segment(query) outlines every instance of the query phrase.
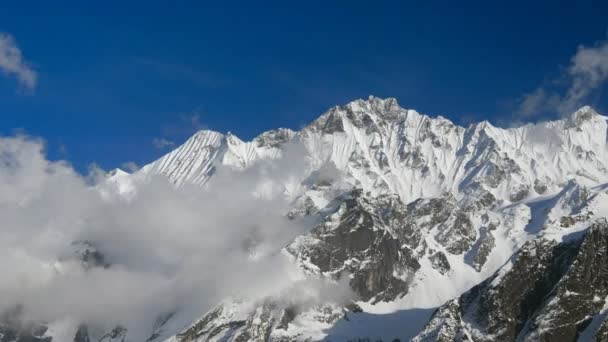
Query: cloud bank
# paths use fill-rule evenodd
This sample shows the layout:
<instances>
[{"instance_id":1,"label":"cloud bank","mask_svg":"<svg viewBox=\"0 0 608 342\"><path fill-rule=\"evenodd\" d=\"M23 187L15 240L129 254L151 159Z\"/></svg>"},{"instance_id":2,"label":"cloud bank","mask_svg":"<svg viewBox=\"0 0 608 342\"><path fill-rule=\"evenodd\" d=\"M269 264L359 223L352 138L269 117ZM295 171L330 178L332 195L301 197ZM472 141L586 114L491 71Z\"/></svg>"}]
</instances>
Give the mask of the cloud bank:
<instances>
[{"instance_id":1,"label":"cloud bank","mask_svg":"<svg viewBox=\"0 0 608 342\"><path fill-rule=\"evenodd\" d=\"M226 297L261 297L290 292L300 284L309 297L321 296L321 285L304 281L300 272L280 251L291 239L305 231L307 226L284 217L288 207L281 188L272 188L268 184L289 183L303 167L292 160L280 160L241 172L228 169L220 169L207 189L193 186L177 190L161 177L151 179L129 200L116 196L103 197L99 189L103 184L90 187L91 178L81 177L67 163L46 160L42 140L20 137L0 137L0 215L3 219L0 232L0 314L22 305L25 319L48 322L68 322L72 333L80 322L105 333L118 324L127 326L131 341L144 341L151 335L154 323L159 316L176 313L173 325L174 333ZM102 255L102 263L83 262L83 246L93 248Z\"/></svg>"},{"instance_id":2,"label":"cloud bank","mask_svg":"<svg viewBox=\"0 0 608 342\"><path fill-rule=\"evenodd\" d=\"M37 74L24 59L20 50L12 36L8 34L0 32L0 71L8 75L15 76L20 85L29 90L33 90L37 84Z\"/></svg>"},{"instance_id":3,"label":"cloud bank","mask_svg":"<svg viewBox=\"0 0 608 342\"><path fill-rule=\"evenodd\" d=\"M575 55L571 57L569 65L559 79L549 83L560 83L565 82L567 89L560 91L553 88L552 84L544 85L523 96L519 104L518 113L524 116L531 116L546 112L555 112L563 115L571 113L581 107L591 94L605 83L608 79L608 41L601 41L592 46L588 47L583 45L579 46Z\"/></svg>"}]
</instances>

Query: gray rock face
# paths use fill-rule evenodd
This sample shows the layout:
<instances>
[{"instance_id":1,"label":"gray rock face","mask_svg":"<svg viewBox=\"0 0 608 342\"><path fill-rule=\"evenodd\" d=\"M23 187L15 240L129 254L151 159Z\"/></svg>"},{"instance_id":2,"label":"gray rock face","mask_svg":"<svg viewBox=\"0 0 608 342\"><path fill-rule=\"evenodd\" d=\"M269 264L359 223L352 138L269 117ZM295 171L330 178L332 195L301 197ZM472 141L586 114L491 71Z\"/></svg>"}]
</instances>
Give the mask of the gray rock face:
<instances>
[{"instance_id":1,"label":"gray rock face","mask_svg":"<svg viewBox=\"0 0 608 342\"><path fill-rule=\"evenodd\" d=\"M91 342L89 335L88 328L86 325L79 325L78 329L74 338L74 342Z\"/></svg>"},{"instance_id":2,"label":"gray rock face","mask_svg":"<svg viewBox=\"0 0 608 342\"><path fill-rule=\"evenodd\" d=\"M99 342L125 342L127 337L127 329L121 326L117 326L109 332L107 333L99 339Z\"/></svg>"},{"instance_id":3,"label":"gray rock face","mask_svg":"<svg viewBox=\"0 0 608 342\"><path fill-rule=\"evenodd\" d=\"M429 257L429 259L431 262L433 268L437 270L442 274L446 274L450 271L451 267L447 258L445 254L444 253L439 251L440 252L436 252Z\"/></svg>"},{"instance_id":4,"label":"gray rock face","mask_svg":"<svg viewBox=\"0 0 608 342\"><path fill-rule=\"evenodd\" d=\"M223 303L210 311L192 326L176 336L177 341L182 342L217 341L236 342L259 341L282 342L300 340L298 335L283 335L289 325L299 313L297 306L285 306L272 299L268 299L262 302L252 306L247 303L241 303L236 301ZM338 320L346 317L346 310L335 306L323 305L315 308L313 319L321 323L332 324Z\"/></svg>"},{"instance_id":5,"label":"gray rock face","mask_svg":"<svg viewBox=\"0 0 608 342\"><path fill-rule=\"evenodd\" d=\"M313 131L320 131L326 133L344 132L344 128L342 118L339 114L336 108L334 108L320 118L316 120L314 124L309 126L309 129Z\"/></svg>"},{"instance_id":6,"label":"gray rock face","mask_svg":"<svg viewBox=\"0 0 608 342\"><path fill-rule=\"evenodd\" d=\"M536 179L534 183L534 190L539 194L544 194L547 190L547 185L541 181L537 179Z\"/></svg>"},{"instance_id":7,"label":"gray rock face","mask_svg":"<svg viewBox=\"0 0 608 342\"><path fill-rule=\"evenodd\" d=\"M458 300L451 300L436 310L422 333L414 338L412 342L445 342L466 341L470 341L461 322L461 312Z\"/></svg>"},{"instance_id":8,"label":"gray rock face","mask_svg":"<svg viewBox=\"0 0 608 342\"><path fill-rule=\"evenodd\" d=\"M519 186L515 191L511 193L509 200L512 202L517 202L522 200L528 196L529 192L529 187L527 186Z\"/></svg>"},{"instance_id":9,"label":"gray rock face","mask_svg":"<svg viewBox=\"0 0 608 342\"><path fill-rule=\"evenodd\" d=\"M481 228L480 231L481 232L480 237L476 243L471 250L474 254L472 265L478 272L481 271L482 267L486 262L489 255L493 249L495 245L495 239L492 232L496 229L496 225L490 222L488 225Z\"/></svg>"},{"instance_id":10,"label":"gray rock face","mask_svg":"<svg viewBox=\"0 0 608 342\"><path fill-rule=\"evenodd\" d=\"M284 128L280 128L280 129L269 131L262 134L255 138L256 145L259 147L265 146L270 147L278 147L287 142L291 140L294 136L295 132L289 129Z\"/></svg>"},{"instance_id":11,"label":"gray rock face","mask_svg":"<svg viewBox=\"0 0 608 342\"><path fill-rule=\"evenodd\" d=\"M608 290L608 223L596 223L579 239L561 244L548 240L534 240L526 244L514 258L512 262L494 275L459 298L446 304L437 310L423 331L413 341L576 341L595 318L606 319L601 313ZM606 334L606 321L597 330L585 332L602 340Z\"/></svg>"},{"instance_id":12,"label":"gray rock face","mask_svg":"<svg viewBox=\"0 0 608 342\"><path fill-rule=\"evenodd\" d=\"M447 251L453 254L460 254L468 250L476 239L477 234L469 217L464 212L458 212L454 215L452 220L448 221L449 226L441 232L441 234L437 236L437 241L446 247Z\"/></svg>"},{"instance_id":13,"label":"gray rock face","mask_svg":"<svg viewBox=\"0 0 608 342\"><path fill-rule=\"evenodd\" d=\"M596 224L587 233L578 247L574 259L566 272L549 295L550 299L537 311L522 333L527 339L554 340L575 340L591 321L591 317L598 315L604 305L604 301L608 294L608 224Z\"/></svg>"},{"instance_id":14,"label":"gray rock face","mask_svg":"<svg viewBox=\"0 0 608 342\"><path fill-rule=\"evenodd\" d=\"M358 189L348 194L333 214L328 216L327 220L313 229L309 236L297 240L286 249L300 260L304 260L317 267L313 271L331 275L335 277L350 276L350 285L362 300L384 301L393 300L407 292L407 277L420 268L414 251L421 241L420 234L407 218L407 207L395 196L382 196L378 198L368 198Z\"/></svg>"},{"instance_id":15,"label":"gray rock face","mask_svg":"<svg viewBox=\"0 0 608 342\"><path fill-rule=\"evenodd\" d=\"M564 228L568 228L578 223L585 222L586 222L593 216L593 212L587 212L580 214L576 215L562 216L559 221L560 225L560 227Z\"/></svg>"},{"instance_id":16,"label":"gray rock face","mask_svg":"<svg viewBox=\"0 0 608 342\"><path fill-rule=\"evenodd\" d=\"M486 193L480 197L478 202L470 204L466 202L458 203L451 194L445 194L440 197L427 200L418 200L413 202L408 205L408 217L412 220L412 224L416 226L421 230L429 230L434 228L438 231L434 236L435 240L445 248L447 252L458 255L469 251L474 248L474 244L478 239L477 227L474 227L471 216L482 215L486 207L491 207L494 202L493 196L489 193ZM485 247L491 247L492 241L488 239L484 244ZM491 235L486 234L489 239Z\"/></svg>"}]
</instances>

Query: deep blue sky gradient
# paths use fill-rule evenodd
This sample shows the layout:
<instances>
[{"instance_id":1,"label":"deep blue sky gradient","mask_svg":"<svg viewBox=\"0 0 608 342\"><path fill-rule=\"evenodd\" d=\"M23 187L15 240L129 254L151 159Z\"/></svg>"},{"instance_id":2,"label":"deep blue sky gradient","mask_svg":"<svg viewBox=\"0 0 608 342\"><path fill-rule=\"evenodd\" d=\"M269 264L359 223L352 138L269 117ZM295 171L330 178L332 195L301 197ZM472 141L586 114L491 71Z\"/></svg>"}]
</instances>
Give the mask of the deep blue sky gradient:
<instances>
[{"instance_id":1,"label":"deep blue sky gradient","mask_svg":"<svg viewBox=\"0 0 608 342\"><path fill-rule=\"evenodd\" d=\"M130 160L142 165L169 151L153 147L153 138L163 138L181 143L199 127L232 132L247 140L264 131L279 127L300 128L331 106L373 94L382 97L396 97L402 106L435 115L439 113L463 125L483 118L502 125L511 120L515 100L561 72L580 44L589 45L606 38L608 1L549 2L483 1L476 2L338 1L191 1L104 2L80 1L16 2L0 5L0 31L13 35L24 55L40 76L34 92L19 91L14 78L0 75L0 134L11 134L17 129L47 139L50 158L68 160L83 172L93 162L108 170ZM591 99L601 112L608 108L605 91ZM191 123L196 114L200 123Z\"/></svg>"}]
</instances>

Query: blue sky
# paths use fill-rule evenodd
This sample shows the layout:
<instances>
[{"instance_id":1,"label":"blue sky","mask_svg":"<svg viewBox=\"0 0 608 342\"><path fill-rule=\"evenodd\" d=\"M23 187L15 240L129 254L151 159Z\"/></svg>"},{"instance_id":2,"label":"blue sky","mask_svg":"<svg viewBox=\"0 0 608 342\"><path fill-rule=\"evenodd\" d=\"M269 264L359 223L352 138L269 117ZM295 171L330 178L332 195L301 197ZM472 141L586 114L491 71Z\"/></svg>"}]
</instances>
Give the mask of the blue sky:
<instances>
[{"instance_id":1,"label":"blue sky","mask_svg":"<svg viewBox=\"0 0 608 342\"><path fill-rule=\"evenodd\" d=\"M108 170L130 161L143 165L170 150L169 145L159 149L153 141L181 142L199 128L230 131L247 140L268 129L280 127L300 128L331 106L373 94L382 97L396 97L402 106L431 114L441 114L461 124L486 119L503 126L557 116L580 81L590 77L586 69L574 69L573 57L581 55L581 64L590 61L601 79L588 87L576 103L589 103L605 113L608 107L602 51L607 38L608 1L579 1L561 5L550 2L459 2L351 1L261 2L245 1L185 2L149 1L144 5L122 1L86 2L55 2L15 2L0 9L0 32L10 35L14 45L22 53L20 66L35 73L35 80L27 79L27 74L4 70L0 75L0 133L5 135L20 131L47 139L49 157L68 160L83 172L93 162Z\"/></svg>"}]
</instances>

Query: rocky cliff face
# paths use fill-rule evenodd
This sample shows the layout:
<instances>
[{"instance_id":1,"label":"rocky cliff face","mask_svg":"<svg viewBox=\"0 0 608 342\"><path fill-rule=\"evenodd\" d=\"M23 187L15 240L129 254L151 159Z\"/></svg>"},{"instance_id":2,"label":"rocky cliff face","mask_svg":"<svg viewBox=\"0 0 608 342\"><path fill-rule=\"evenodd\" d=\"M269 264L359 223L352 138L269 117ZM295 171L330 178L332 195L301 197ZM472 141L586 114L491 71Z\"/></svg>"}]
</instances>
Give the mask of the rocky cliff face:
<instances>
[{"instance_id":1,"label":"rocky cliff face","mask_svg":"<svg viewBox=\"0 0 608 342\"><path fill-rule=\"evenodd\" d=\"M608 276L606 269L606 259L608 255L608 224L604 221L593 224L581 237L572 237L571 241L559 243L544 239L534 240L525 244L509 263L492 276L457 299L452 300L439 308L422 332L413 341L553 341L602 340L606 323L605 306L608 293L606 287Z\"/></svg>"},{"instance_id":2,"label":"rocky cliff face","mask_svg":"<svg viewBox=\"0 0 608 342\"><path fill-rule=\"evenodd\" d=\"M345 276L350 277L350 285L362 300L375 302L393 300L407 293L408 287L408 279L421 267L417 260L422 237L407 216L407 209L397 196L382 196L375 198L367 198L361 190L354 190L340 198L334 212L326 215L324 222L314 227L310 233L299 237L285 249L297 258L303 268L309 271L339 278Z\"/></svg>"}]
</instances>

